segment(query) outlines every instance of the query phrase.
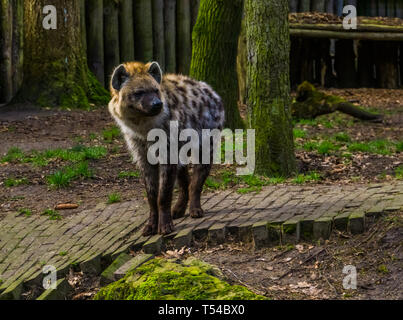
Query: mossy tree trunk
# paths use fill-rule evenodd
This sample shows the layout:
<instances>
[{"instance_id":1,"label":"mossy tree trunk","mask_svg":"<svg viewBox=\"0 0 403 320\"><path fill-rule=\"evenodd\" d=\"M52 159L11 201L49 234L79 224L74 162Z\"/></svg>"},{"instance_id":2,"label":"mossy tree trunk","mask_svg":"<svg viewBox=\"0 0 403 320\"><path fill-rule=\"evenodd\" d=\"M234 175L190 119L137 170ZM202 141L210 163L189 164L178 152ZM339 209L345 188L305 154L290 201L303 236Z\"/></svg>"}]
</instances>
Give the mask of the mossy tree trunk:
<instances>
[{"instance_id":1,"label":"mossy tree trunk","mask_svg":"<svg viewBox=\"0 0 403 320\"><path fill-rule=\"evenodd\" d=\"M153 29L154 55L154 60L158 62L162 69L165 70L165 56L164 25L164 0L153 0L152 4L152 8L153 16L152 14L153 25Z\"/></svg>"},{"instance_id":2,"label":"mossy tree trunk","mask_svg":"<svg viewBox=\"0 0 403 320\"><path fill-rule=\"evenodd\" d=\"M134 49L134 35L133 12L133 0L121 0L119 7L119 23L120 23L119 27L120 39L119 37L120 45L120 58L121 62L126 62L135 60Z\"/></svg>"},{"instance_id":3,"label":"mossy tree trunk","mask_svg":"<svg viewBox=\"0 0 403 320\"><path fill-rule=\"evenodd\" d=\"M257 1L253 0L246 0L245 4L247 46L248 50L247 83L247 101L250 116L249 125L256 130L256 172L261 174L289 176L296 171L291 115L289 65L290 41L288 19L288 0L282 0L277 1L265 0Z\"/></svg>"},{"instance_id":4,"label":"mossy tree trunk","mask_svg":"<svg viewBox=\"0 0 403 320\"><path fill-rule=\"evenodd\" d=\"M201 0L198 17L192 36L193 43L192 62L191 60L190 74L193 78L205 81L211 85L221 96L224 102L226 121L226 126L232 129L238 128L242 128L244 125L240 116L237 103L238 97L238 86L236 70L236 63L238 39L240 31L241 25L243 4L242 0L227 1L213 0Z\"/></svg>"},{"instance_id":5,"label":"mossy tree trunk","mask_svg":"<svg viewBox=\"0 0 403 320\"><path fill-rule=\"evenodd\" d=\"M0 103L10 102L13 93L12 68L12 56L13 22L13 8L10 4L8 0L0 0Z\"/></svg>"},{"instance_id":6,"label":"mossy tree trunk","mask_svg":"<svg viewBox=\"0 0 403 320\"><path fill-rule=\"evenodd\" d=\"M134 8L134 28L135 50L135 59L142 62L148 62L153 60L153 33L152 10L152 2L149 0L137 0L133 2Z\"/></svg>"},{"instance_id":7,"label":"mossy tree trunk","mask_svg":"<svg viewBox=\"0 0 403 320\"><path fill-rule=\"evenodd\" d=\"M23 78L23 40L24 34L23 30L24 26L24 0L12 0L13 12L13 29L12 52L12 84L13 88L12 91L13 97L20 88L22 84Z\"/></svg>"},{"instance_id":8,"label":"mossy tree trunk","mask_svg":"<svg viewBox=\"0 0 403 320\"><path fill-rule=\"evenodd\" d=\"M105 61L105 81L107 86L109 84L111 75L115 67L119 65L120 61L120 54L119 47L120 49L119 38L119 11L117 2L114 0L104 0L104 39L105 47L104 51Z\"/></svg>"},{"instance_id":9,"label":"mossy tree trunk","mask_svg":"<svg viewBox=\"0 0 403 320\"><path fill-rule=\"evenodd\" d=\"M169 73L176 73L176 0L165 0L164 5L164 24L165 58L165 65L166 63L165 71Z\"/></svg>"},{"instance_id":10,"label":"mossy tree trunk","mask_svg":"<svg viewBox=\"0 0 403 320\"><path fill-rule=\"evenodd\" d=\"M191 61L192 48L191 39L191 11L190 2L187 0L177 0L176 22L177 32L177 58L177 71L182 74L189 74L189 70Z\"/></svg>"},{"instance_id":11,"label":"mossy tree trunk","mask_svg":"<svg viewBox=\"0 0 403 320\"><path fill-rule=\"evenodd\" d=\"M24 1L24 19L25 23L24 38L24 78L22 88L18 96L18 100L23 99L45 106L81 107L86 108L90 107L90 103L101 104L106 104L108 100L108 94L88 69L87 62L81 39L80 26L80 5L78 0L58 0L53 2L57 10L57 29L47 30L43 28L42 22L45 16L42 12L44 6L49 2L45 0Z\"/></svg>"}]
</instances>

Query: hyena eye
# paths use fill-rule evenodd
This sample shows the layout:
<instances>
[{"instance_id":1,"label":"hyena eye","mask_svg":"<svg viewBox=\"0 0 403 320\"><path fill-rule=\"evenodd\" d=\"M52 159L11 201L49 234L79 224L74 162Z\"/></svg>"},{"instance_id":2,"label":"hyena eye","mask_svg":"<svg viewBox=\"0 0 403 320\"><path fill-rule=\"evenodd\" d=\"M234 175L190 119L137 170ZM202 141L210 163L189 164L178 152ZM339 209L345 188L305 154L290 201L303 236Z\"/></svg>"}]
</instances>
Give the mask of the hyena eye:
<instances>
[{"instance_id":1,"label":"hyena eye","mask_svg":"<svg viewBox=\"0 0 403 320\"><path fill-rule=\"evenodd\" d=\"M146 92L142 91L137 91L130 95L130 99L133 100L137 100L141 98L144 94Z\"/></svg>"}]
</instances>

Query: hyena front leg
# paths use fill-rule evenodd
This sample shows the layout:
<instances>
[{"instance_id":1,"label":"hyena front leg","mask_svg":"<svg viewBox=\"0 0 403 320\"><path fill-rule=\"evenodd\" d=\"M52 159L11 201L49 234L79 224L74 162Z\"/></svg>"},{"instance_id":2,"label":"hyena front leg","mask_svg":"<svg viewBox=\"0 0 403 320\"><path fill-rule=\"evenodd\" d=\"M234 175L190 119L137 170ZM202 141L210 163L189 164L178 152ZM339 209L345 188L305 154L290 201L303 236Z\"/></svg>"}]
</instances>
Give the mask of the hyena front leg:
<instances>
[{"instance_id":1,"label":"hyena front leg","mask_svg":"<svg viewBox=\"0 0 403 320\"><path fill-rule=\"evenodd\" d=\"M173 219L177 219L182 217L185 215L189 198L189 177L188 170L187 166L180 166L177 170L177 179L179 187L179 196L177 201L173 209L172 210L172 215Z\"/></svg>"},{"instance_id":2,"label":"hyena front leg","mask_svg":"<svg viewBox=\"0 0 403 320\"><path fill-rule=\"evenodd\" d=\"M177 165L171 165L160 165L160 173L158 199L158 210L159 214L158 229L158 234L170 234L173 230L173 222L171 212L172 196L176 177Z\"/></svg>"},{"instance_id":3,"label":"hyena front leg","mask_svg":"<svg viewBox=\"0 0 403 320\"><path fill-rule=\"evenodd\" d=\"M158 231L158 200L159 178L159 173L158 166L156 165L145 164L142 170L143 180L145 185L150 211L149 221L148 222L143 230L143 236L155 235Z\"/></svg>"},{"instance_id":4,"label":"hyena front leg","mask_svg":"<svg viewBox=\"0 0 403 320\"><path fill-rule=\"evenodd\" d=\"M203 211L201 207L200 200L202 190L205 182L210 172L211 168L211 164L199 164L193 166L193 174L191 179L190 190L190 216L193 218L199 218L203 216Z\"/></svg>"}]
</instances>

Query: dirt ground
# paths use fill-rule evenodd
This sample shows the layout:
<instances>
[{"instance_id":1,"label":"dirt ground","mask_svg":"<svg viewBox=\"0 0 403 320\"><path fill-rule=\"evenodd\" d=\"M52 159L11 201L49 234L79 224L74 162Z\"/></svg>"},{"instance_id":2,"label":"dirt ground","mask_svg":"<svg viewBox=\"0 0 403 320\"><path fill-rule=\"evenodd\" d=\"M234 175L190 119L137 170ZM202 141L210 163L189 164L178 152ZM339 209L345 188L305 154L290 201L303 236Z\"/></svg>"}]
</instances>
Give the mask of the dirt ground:
<instances>
[{"instance_id":1,"label":"dirt ground","mask_svg":"<svg viewBox=\"0 0 403 320\"><path fill-rule=\"evenodd\" d=\"M68 149L78 145L87 146L104 146L108 151L107 156L97 160L89 160L89 166L94 172L92 179L80 179L73 181L68 188L50 188L45 181L47 176L64 167L66 163L56 159L50 161L47 166L37 166L31 163L0 163L0 220L2 214L28 207L34 215L60 204L71 203L80 205L77 209L59 212L62 216L69 215L94 206L99 202L106 201L110 193L118 193L122 201L132 199L140 199L145 197L144 190L138 178L133 176L119 177L119 173L136 170L127 152L122 137L118 136L109 141L104 140L103 131L114 127L114 123L105 107L91 111L41 110L31 105L16 105L0 108L0 159L11 148L17 147L25 152L64 148ZM348 100L385 115L383 124L357 121L349 116L337 113L320 117L315 125L296 124L296 127L307 132L306 138L296 138L296 143L302 143L316 139L320 141L341 132L347 133L356 143L380 139L395 141L401 141L403 136L403 90L365 89L327 89L328 93L340 95ZM299 173L319 172L321 179L310 183L364 183L382 181L392 179L395 171L403 162L403 152L385 155L366 153L353 153L349 162L337 155L324 155L297 147L296 154ZM9 177L17 179L25 179L29 182L18 186L6 187L5 182ZM213 169L213 175L223 167ZM287 180L282 183L293 183Z\"/></svg>"}]
</instances>

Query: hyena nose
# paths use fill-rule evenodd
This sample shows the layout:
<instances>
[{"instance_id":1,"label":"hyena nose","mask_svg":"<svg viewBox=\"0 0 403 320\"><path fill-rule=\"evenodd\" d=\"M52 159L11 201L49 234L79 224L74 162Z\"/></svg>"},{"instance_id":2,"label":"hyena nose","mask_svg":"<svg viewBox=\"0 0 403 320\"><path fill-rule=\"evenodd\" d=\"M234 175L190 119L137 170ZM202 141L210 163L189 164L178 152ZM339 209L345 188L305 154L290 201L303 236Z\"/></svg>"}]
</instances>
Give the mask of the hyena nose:
<instances>
[{"instance_id":1,"label":"hyena nose","mask_svg":"<svg viewBox=\"0 0 403 320\"><path fill-rule=\"evenodd\" d=\"M154 99L156 100L153 100L152 105L152 112L155 113L160 112L163 106L163 105L162 101L158 99Z\"/></svg>"}]
</instances>

